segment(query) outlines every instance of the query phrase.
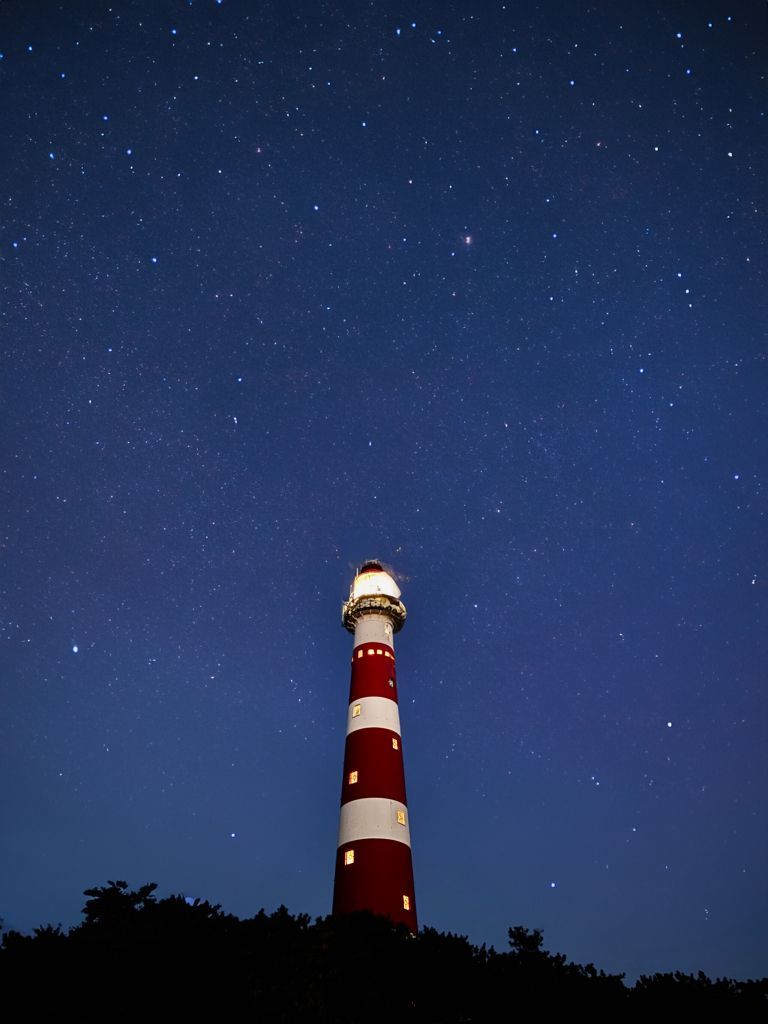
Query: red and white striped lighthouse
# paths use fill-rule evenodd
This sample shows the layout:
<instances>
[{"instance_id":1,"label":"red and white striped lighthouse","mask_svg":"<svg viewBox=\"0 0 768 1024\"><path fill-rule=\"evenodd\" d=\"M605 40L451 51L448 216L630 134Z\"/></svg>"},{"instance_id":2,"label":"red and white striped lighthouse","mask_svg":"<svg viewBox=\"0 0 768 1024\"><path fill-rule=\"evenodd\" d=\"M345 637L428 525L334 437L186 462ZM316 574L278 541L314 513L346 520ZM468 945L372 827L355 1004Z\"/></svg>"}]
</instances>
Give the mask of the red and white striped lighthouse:
<instances>
[{"instance_id":1,"label":"red and white striped lighthouse","mask_svg":"<svg viewBox=\"0 0 768 1024\"><path fill-rule=\"evenodd\" d=\"M342 623L354 636L333 905L334 915L362 909L383 915L417 932L417 924L410 838L397 693L393 634L401 629L407 615L396 582L378 561L367 561L358 570L351 585L349 599L342 605Z\"/></svg>"}]
</instances>

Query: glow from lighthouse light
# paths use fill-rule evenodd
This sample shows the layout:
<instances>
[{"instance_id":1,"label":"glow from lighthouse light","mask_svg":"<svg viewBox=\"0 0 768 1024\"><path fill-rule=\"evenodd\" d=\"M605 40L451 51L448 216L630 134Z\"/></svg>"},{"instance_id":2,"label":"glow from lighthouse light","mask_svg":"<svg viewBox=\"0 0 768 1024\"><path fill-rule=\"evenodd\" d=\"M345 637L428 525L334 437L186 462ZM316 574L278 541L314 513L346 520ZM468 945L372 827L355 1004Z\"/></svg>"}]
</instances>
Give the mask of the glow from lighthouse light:
<instances>
[{"instance_id":1,"label":"glow from lighthouse light","mask_svg":"<svg viewBox=\"0 0 768 1024\"><path fill-rule=\"evenodd\" d=\"M362 573L356 576L353 582L350 595L352 600L367 596L386 595L398 601L402 593L394 580L389 574L383 571L373 571Z\"/></svg>"}]
</instances>

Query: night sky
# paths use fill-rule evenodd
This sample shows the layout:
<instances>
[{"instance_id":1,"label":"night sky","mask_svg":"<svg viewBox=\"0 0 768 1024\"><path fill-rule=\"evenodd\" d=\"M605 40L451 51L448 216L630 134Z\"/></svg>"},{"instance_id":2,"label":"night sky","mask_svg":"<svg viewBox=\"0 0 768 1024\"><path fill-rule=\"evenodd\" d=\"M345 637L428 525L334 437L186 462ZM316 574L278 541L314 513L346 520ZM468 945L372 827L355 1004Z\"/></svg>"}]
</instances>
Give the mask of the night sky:
<instances>
[{"instance_id":1,"label":"night sky","mask_svg":"<svg viewBox=\"0 0 768 1024\"><path fill-rule=\"evenodd\" d=\"M359 562L380 557L397 573L409 619L396 644L419 922L505 948L509 925L543 928L546 947L627 975L679 969L745 978L768 974L766 406L766 17L763 3L452 3L42 2L7 1L1 9L0 264L3 551L0 914L7 928L78 922L84 888L118 878L206 899L244 917L264 906L320 915L330 912L352 639L340 626L340 606Z\"/></svg>"}]
</instances>

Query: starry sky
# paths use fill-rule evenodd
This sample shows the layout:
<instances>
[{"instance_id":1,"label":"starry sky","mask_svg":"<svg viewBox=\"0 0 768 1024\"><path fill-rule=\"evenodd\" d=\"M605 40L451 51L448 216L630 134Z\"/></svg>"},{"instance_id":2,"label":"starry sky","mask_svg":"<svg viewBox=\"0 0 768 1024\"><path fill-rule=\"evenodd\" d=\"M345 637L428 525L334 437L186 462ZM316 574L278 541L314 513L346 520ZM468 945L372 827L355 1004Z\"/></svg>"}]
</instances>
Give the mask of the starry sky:
<instances>
[{"instance_id":1,"label":"starry sky","mask_svg":"<svg viewBox=\"0 0 768 1024\"><path fill-rule=\"evenodd\" d=\"M117 878L209 899L242 916L281 905L317 916L330 912L351 649L339 612L357 563L380 557L397 572L410 617L396 644L419 922L505 948L509 925L543 928L546 947L630 976L675 968L744 978L768 974L766 430L766 17L763 3L440 3L129 0L8 3L2 4L0 230L3 537L0 913L7 928L78 922L83 888Z\"/></svg>"}]
</instances>

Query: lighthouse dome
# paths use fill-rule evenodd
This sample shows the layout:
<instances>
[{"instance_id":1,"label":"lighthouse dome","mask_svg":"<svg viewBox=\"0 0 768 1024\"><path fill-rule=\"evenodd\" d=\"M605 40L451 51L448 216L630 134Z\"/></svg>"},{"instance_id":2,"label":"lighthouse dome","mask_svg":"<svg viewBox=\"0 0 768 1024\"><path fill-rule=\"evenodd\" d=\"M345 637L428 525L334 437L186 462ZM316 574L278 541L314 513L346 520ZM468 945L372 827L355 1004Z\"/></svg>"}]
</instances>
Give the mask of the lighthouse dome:
<instances>
[{"instance_id":1,"label":"lighthouse dome","mask_svg":"<svg viewBox=\"0 0 768 1024\"><path fill-rule=\"evenodd\" d=\"M392 576L384 570L380 563L375 561L366 561L356 575L353 581L350 594L350 600L355 600L362 597L384 595L399 601L401 592Z\"/></svg>"}]
</instances>

